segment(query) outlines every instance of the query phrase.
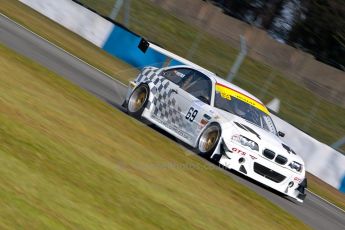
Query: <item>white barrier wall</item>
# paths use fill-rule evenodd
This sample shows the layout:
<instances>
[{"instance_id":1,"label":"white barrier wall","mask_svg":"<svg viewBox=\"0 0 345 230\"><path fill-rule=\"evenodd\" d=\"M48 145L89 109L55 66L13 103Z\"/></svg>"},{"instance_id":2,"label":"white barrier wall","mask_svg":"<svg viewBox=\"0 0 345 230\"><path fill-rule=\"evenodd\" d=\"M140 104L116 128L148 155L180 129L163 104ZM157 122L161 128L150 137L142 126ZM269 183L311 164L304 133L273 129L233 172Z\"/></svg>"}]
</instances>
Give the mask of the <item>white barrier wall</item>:
<instances>
[{"instance_id":1,"label":"white barrier wall","mask_svg":"<svg viewBox=\"0 0 345 230\"><path fill-rule=\"evenodd\" d=\"M345 156L326 145L309 136L276 116L272 115L273 119L276 124L278 130L283 132L287 135L282 139L304 159L307 171L318 177L335 188L339 189L345 176ZM20 0L20 1L74 32L91 42L99 47L103 47L105 43L108 39L114 27L114 25L100 16L75 3L70 0ZM189 65L195 66L197 65L170 52L151 44L151 48L181 63Z\"/></svg>"},{"instance_id":2,"label":"white barrier wall","mask_svg":"<svg viewBox=\"0 0 345 230\"><path fill-rule=\"evenodd\" d=\"M278 117L272 114L272 119L273 119L277 129L285 133L285 137L281 139L283 139L296 153L302 157L305 162L306 166L306 170L339 190L342 181L345 175L345 156L340 153L327 145L320 142L296 128Z\"/></svg>"},{"instance_id":3,"label":"white barrier wall","mask_svg":"<svg viewBox=\"0 0 345 230\"><path fill-rule=\"evenodd\" d=\"M91 11L76 3L69 0L19 0L23 3L27 5L63 26L79 35L99 47L103 47L104 44L108 38L113 29L114 25L110 22Z\"/></svg>"}]
</instances>

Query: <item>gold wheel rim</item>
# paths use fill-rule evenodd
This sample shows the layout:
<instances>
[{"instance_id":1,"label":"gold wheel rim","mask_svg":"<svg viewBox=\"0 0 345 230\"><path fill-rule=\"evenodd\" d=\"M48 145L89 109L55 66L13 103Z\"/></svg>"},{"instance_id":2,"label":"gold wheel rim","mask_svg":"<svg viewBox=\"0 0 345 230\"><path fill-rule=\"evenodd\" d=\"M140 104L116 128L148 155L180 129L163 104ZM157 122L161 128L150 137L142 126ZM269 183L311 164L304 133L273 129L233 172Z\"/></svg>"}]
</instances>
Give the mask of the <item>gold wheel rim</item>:
<instances>
[{"instance_id":1,"label":"gold wheel rim","mask_svg":"<svg viewBox=\"0 0 345 230\"><path fill-rule=\"evenodd\" d=\"M146 98L146 94L143 90L143 92L140 92L140 93L136 99L134 103L134 106L135 110L139 110L142 106Z\"/></svg>"},{"instance_id":2,"label":"gold wheel rim","mask_svg":"<svg viewBox=\"0 0 345 230\"><path fill-rule=\"evenodd\" d=\"M147 88L143 86L141 86L135 90L129 100L128 105L128 109L129 111L134 113L139 111L143 106L146 100L147 100L147 96L148 92L147 93Z\"/></svg>"},{"instance_id":3,"label":"gold wheel rim","mask_svg":"<svg viewBox=\"0 0 345 230\"><path fill-rule=\"evenodd\" d=\"M204 153L209 151L213 149L215 146L218 140L219 136L219 131L218 127L211 127L210 130L206 130L204 134L201 136L199 144L199 150Z\"/></svg>"}]
</instances>

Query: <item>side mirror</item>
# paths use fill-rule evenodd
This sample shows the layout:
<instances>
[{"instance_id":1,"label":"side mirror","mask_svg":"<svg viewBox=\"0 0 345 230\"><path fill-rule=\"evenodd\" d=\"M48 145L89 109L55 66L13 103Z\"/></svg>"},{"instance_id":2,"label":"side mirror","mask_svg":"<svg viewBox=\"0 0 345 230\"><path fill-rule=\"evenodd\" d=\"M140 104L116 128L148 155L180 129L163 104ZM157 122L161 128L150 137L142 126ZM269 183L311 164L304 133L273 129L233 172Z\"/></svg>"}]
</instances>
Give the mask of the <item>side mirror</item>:
<instances>
[{"instance_id":1,"label":"side mirror","mask_svg":"<svg viewBox=\"0 0 345 230\"><path fill-rule=\"evenodd\" d=\"M286 134L280 131L278 131L278 136L282 137L286 136L284 135Z\"/></svg>"}]
</instances>

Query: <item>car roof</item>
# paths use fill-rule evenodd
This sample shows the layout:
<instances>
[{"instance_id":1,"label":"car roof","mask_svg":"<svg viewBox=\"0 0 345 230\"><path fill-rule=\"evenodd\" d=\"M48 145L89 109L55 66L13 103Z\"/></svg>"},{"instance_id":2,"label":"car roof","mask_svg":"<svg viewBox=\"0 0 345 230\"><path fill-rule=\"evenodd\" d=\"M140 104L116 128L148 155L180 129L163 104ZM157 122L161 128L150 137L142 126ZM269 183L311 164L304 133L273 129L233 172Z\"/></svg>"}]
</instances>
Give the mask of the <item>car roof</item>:
<instances>
[{"instance_id":1,"label":"car roof","mask_svg":"<svg viewBox=\"0 0 345 230\"><path fill-rule=\"evenodd\" d=\"M215 82L222 85L232 89L240 93L245 95L245 96L249 97L262 104L264 104L262 101L252 94L245 90L229 82L218 76L214 73L195 64L191 66L189 65L185 65L171 66L169 67L182 68L189 68L197 70L202 73L209 77L214 79Z\"/></svg>"}]
</instances>

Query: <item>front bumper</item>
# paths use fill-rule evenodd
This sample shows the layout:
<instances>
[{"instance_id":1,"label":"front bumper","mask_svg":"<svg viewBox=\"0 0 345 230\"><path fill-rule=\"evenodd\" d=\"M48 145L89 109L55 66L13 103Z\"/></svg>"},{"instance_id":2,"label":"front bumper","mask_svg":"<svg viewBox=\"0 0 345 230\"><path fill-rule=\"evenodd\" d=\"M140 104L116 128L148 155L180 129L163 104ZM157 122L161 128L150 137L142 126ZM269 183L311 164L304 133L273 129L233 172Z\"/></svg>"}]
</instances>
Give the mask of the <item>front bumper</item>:
<instances>
[{"instance_id":1,"label":"front bumper","mask_svg":"<svg viewBox=\"0 0 345 230\"><path fill-rule=\"evenodd\" d=\"M306 182L305 178L297 173L263 157L256 151L249 150L238 144L231 142L229 147L227 142L227 146L222 148L222 154L219 160L219 164L229 169L232 169L241 173L269 187L286 195L295 199L300 202L303 202L305 195Z\"/></svg>"}]
</instances>

